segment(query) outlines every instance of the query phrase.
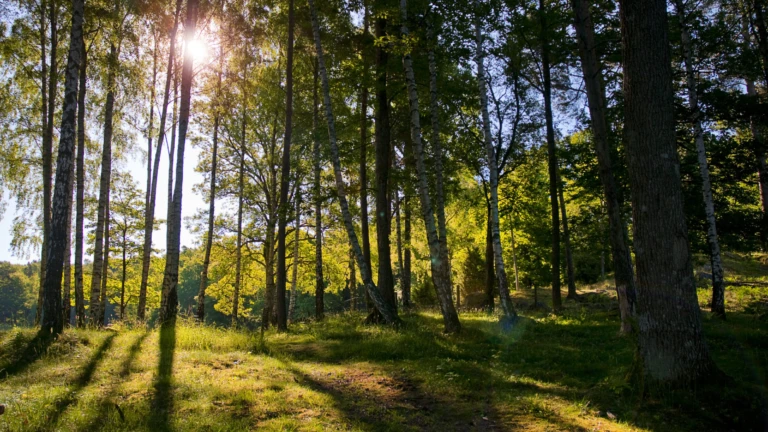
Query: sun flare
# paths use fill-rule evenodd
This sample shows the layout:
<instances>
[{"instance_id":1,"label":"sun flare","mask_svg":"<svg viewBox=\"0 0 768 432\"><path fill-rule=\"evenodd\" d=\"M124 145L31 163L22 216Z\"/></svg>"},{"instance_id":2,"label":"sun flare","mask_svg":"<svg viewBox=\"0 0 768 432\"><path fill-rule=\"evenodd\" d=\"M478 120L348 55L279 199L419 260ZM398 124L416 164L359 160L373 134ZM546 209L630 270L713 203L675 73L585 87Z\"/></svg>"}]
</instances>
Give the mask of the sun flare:
<instances>
[{"instance_id":1,"label":"sun flare","mask_svg":"<svg viewBox=\"0 0 768 432\"><path fill-rule=\"evenodd\" d=\"M187 44L186 51L187 55L191 55L193 59L196 63L202 62L208 58L208 51L207 44L203 41L197 38L192 40Z\"/></svg>"}]
</instances>

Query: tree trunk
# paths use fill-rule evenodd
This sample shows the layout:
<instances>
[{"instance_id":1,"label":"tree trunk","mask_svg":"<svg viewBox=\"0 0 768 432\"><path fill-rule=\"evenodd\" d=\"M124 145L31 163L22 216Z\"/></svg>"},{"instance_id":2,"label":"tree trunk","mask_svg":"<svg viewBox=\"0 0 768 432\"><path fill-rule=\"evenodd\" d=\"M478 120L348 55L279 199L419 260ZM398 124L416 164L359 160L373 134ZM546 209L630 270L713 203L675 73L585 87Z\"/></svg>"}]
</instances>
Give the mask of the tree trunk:
<instances>
[{"instance_id":1,"label":"tree trunk","mask_svg":"<svg viewBox=\"0 0 768 432\"><path fill-rule=\"evenodd\" d=\"M315 319L322 320L324 316L324 292L325 286L323 274L323 258L322 247L323 243L322 232L322 202L320 176L321 172L320 142L319 137L319 106L318 83L319 75L317 63L315 61L314 70L313 129L313 165L314 175L313 194L315 210Z\"/></svg>"},{"instance_id":2,"label":"tree trunk","mask_svg":"<svg viewBox=\"0 0 768 432\"><path fill-rule=\"evenodd\" d=\"M491 227L496 275L499 286L500 303L503 313L502 321L505 328L518 318L509 294L507 276L503 260L499 226L498 191L498 167L494 148L492 140L490 120L488 110L484 64L484 56L482 46L483 39L481 30L480 15L476 14L475 20L476 56L478 86L482 115L484 142L486 149L486 157L489 170L490 202L490 210L491 216L489 220ZM479 2L475 1L478 7Z\"/></svg>"},{"instance_id":3,"label":"tree trunk","mask_svg":"<svg viewBox=\"0 0 768 432\"><path fill-rule=\"evenodd\" d=\"M211 175L209 195L208 229L207 233L202 273L199 292L197 298L197 311L196 316L198 321L202 323L205 321L205 300L209 267L210 263L210 256L213 242L215 214L216 178L218 150L219 111L217 110L214 116L213 145L212 150ZM220 67L218 73L217 96L220 95L222 71L220 61Z\"/></svg>"},{"instance_id":4,"label":"tree trunk","mask_svg":"<svg viewBox=\"0 0 768 432\"><path fill-rule=\"evenodd\" d=\"M515 239L514 226L511 226L510 232L511 236L511 243L513 263L513 267L515 278L515 290L518 291L520 290L518 268L516 256L516 244Z\"/></svg>"},{"instance_id":5,"label":"tree trunk","mask_svg":"<svg viewBox=\"0 0 768 432\"><path fill-rule=\"evenodd\" d=\"M363 32L363 45L361 48L361 56L363 64L363 75L361 83L361 93L360 102L361 106L360 155L359 179L360 183L361 238L364 258L369 268L371 267L371 259L368 202L368 188L367 165L369 140L368 133L368 99L369 95L368 82L368 57L365 50L367 46L367 38L369 34L369 21L367 5L364 5Z\"/></svg>"},{"instance_id":6,"label":"tree trunk","mask_svg":"<svg viewBox=\"0 0 768 432\"><path fill-rule=\"evenodd\" d=\"M45 115L42 156L43 168L43 241L41 252L41 282L38 294L38 306L36 314L36 323L39 322L43 300L43 283L46 271L48 246L51 234L51 212L53 149L54 118L58 79L57 68L57 47L58 43L57 32L57 8L55 0L51 0L49 4L50 38L51 47L50 54L50 65L47 73L48 83L44 82L46 75L45 64L43 59L43 86L48 85L47 95L43 90L43 106L48 111ZM45 14L45 3L44 0L41 4L41 14ZM44 60L44 37L43 40L43 47L41 52Z\"/></svg>"},{"instance_id":7,"label":"tree trunk","mask_svg":"<svg viewBox=\"0 0 768 432\"><path fill-rule=\"evenodd\" d=\"M412 254L411 249L411 213L409 196L405 192L404 201L404 251L403 280L402 292L403 300L403 306L407 308L411 306L411 258Z\"/></svg>"},{"instance_id":8,"label":"tree trunk","mask_svg":"<svg viewBox=\"0 0 768 432\"><path fill-rule=\"evenodd\" d=\"M602 182L609 221L609 232L615 281L621 316L621 333L632 333L632 321L635 310L636 296L632 264L626 229L621 213L621 206L619 200L619 192L614 175L610 152L609 136L610 132L607 120L605 91L601 65L597 55L593 21L590 13L588 0L571 0L575 18L574 25L581 56L581 62L587 94L594 143L598 161L600 178Z\"/></svg>"},{"instance_id":9,"label":"tree trunk","mask_svg":"<svg viewBox=\"0 0 768 432\"><path fill-rule=\"evenodd\" d=\"M388 54L384 46L378 45L375 52L376 74L376 85L375 154L375 187L376 223L378 262L378 286L387 301L396 309L391 263L390 236L391 229L390 225L391 215L389 188L391 159L390 122L390 105L387 92L387 72ZM377 38L385 38L387 21L385 17L377 17L375 21L375 33Z\"/></svg>"},{"instance_id":10,"label":"tree trunk","mask_svg":"<svg viewBox=\"0 0 768 432\"><path fill-rule=\"evenodd\" d=\"M174 73L173 90L173 104L172 113L171 136L169 152L168 178L167 189L166 234L166 244L172 242L172 234L168 225L172 219L173 205L174 179L174 165L176 150L176 131L178 126L177 105L178 99L177 95L178 83L178 73Z\"/></svg>"},{"instance_id":11,"label":"tree trunk","mask_svg":"<svg viewBox=\"0 0 768 432\"><path fill-rule=\"evenodd\" d=\"M444 321L444 333L455 333L460 331L461 327L452 298L452 289L448 267L447 250L439 238L433 210L431 203L423 150L419 111L419 105L417 87L410 53L406 53L402 59L405 72L409 99L411 138L414 145L422 214L425 223L429 248L432 278L436 291ZM401 31L406 40L410 34L407 24L407 0L400 0L401 23ZM437 126L433 117L433 130L437 131ZM437 153L438 161L441 157L441 152L438 148ZM434 73L434 65L430 64L431 73ZM433 109L436 109L436 99L433 103ZM438 182L443 178L438 174ZM438 162L438 173L441 169ZM439 141L436 137L434 141Z\"/></svg>"},{"instance_id":12,"label":"tree trunk","mask_svg":"<svg viewBox=\"0 0 768 432\"><path fill-rule=\"evenodd\" d=\"M87 54L84 42L81 37L81 63L79 67L79 87L77 107L77 145L76 168L76 180L77 184L76 193L75 266L75 283L76 323L77 327L83 327L85 323L84 284L83 277L84 217L85 171L84 165L85 153L85 101L87 78L86 70L87 66Z\"/></svg>"},{"instance_id":13,"label":"tree trunk","mask_svg":"<svg viewBox=\"0 0 768 432\"><path fill-rule=\"evenodd\" d=\"M104 252L102 272L98 312L97 325L101 327L106 325L107 287L109 275L109 269L110 239L110 225L111 221L110 216L110 201L108 196L107 198L105 213L104 240Z\"/></svg>"},{"instance_id":14,"label":"tree trunk","mask_svg":"<svg viewBox=\"0 0 768 432\"><path fill-rule=\"evenodd\" d=\"M173 211L168 223L168 228L172 234L168 243L166 262L162 287L161 306L158 321L162 323L173 321L176 315L178 299L177 291L180 245L182 198L184 153L190 112L191 89L193 78L193 56L185 56L183 64L181 90L180 116L179 121L179 138L177 156L175 186L172 203ZM198 0L187 0L187 14L185 26L185 38L188 43L194 39L197 20Z\"/></svg>"},{"instance_id":15,"label":"tree trunk","mask_svg":"<svg viewBox=\"0 0 768 432\"><path fill-rule=\"evenodd\" d=\"M692 269L683 204L679 165L676 149L671 57L668 38L667 3L663 0L621 0L620 15L623 44L626 149L633 206L633 222L637 269L637 317L639 370L646 387L689 385L704 379L711 379L717 369L710 357L703 334Z\"/></svg>"},{"instance_id":16,"label":"tree trunk","mask_svg":"<svg viewBox=\"0 0 768 432\"><path fill-rule=\"evenodd\" d=\"M238 323L238 318L242 271L242 231L243 213L244 191L245 151L246 130L245 105L243 107L243 116L241 126L242 135L241 137L240 160L238 184L238 202L237 225L236 256L236 267L235 282L233 296L232 325L237 327Z\"/></svg>"},{"instance_id":17,"label":"tree trunk","mask_svg":"<svg viewBox=\"0 0 768 432\"><path fill-rule=\"evenodd\" d=\"M153 162L151 192L145 208L145 225L144 240L142 252L142 271L137 312L138 320L144 320L145 316L147 288L152 250L152 236L154 228L154 218L160 161L165 138L165 127L169 102L171 81L174 74L175 54L176 50L175 46L178 23L182 0L177 0L173 27L169 38L170 44L163 101L157 143Z\"/></svg>"},{"instance_id":18,"label":"tree trunk","mask_svg":"<svg viewBox=\"0 0 768 432\"><path fill-rule=\"evenodd\" d=\"M44 285L44 293L43 312L41 318L41 334L54 335L61 333L63 329L63 318L60 312L61 284L63 268L67 215L70 211L68 205L70 201L67 196L71 166L74 161L75 139L75 122L77 106L78 82L78 71L80 66L83 31L83 0L72 0L72 22L70 34L70 45L65 73L65 92L57 160L56 179L52 204L51 227L51 237L48 247Z\"/></svg>"},{"instance_id":19,"label":"tree trunk","mask_svg":"<svg viewBox=\"0 0 768 432\"><path fill-rule=\"evenodd\" d=\"M724 294L725 290L724 275L717 232L714 206L702 124L701 120L702 114L699 107L695 76L693 65L692 43L689 31L685 8L682 0L674 0L680 25L683 56L685 62L686 80L686 85L688 93L688 98L700 172L702 180L702 194L704 199L707 224L707 239L710 249L710 257L713 287L711 310L717 316L725 319Z\"/></svg>"},{"instance_id":20,"label":"tree trunk","mask_svg":"<svg viewBox=\"0 0 768 432\"><path fill-rule=\"evenodd\" d=\"M398 192L396 196L396 209L395 213L396 227L396 243L398 262L398 277L401 293L404 292L403 286L404 284L403 251L401 217L403 201Z\"/></svg>"},{"instance_id":21,"label":"tree trunk","mask_svg":"<svg viewBox=\"0 0 768 432\"><path fill-rule=\"evenodd\" d=\"M103 260L106 253L104 245L104 237L105 227L108 223L106 218L111 184L112 160L112 147L115 77L118 66L118 47L112 42L110 49L107 82L107 93L105 110L104 133L101 166L100 188L98 204L92 277L90 306L91 310L91 325L97 325L102 312L99 311L102 273L104 265Z\"/></svg>"},{"instance_id":22,"label":"tree trunk","mask_svg":"<svg viewBox=\"0 0 768 432\"><path fill-rule=\"evenodd\" d=\"M763 9L764 5L764 1L758 0L753 0L753 7L755 15L755 21L757 32L758 47L762 62L764 78L765 82L768 83L768 30L766 27L765 12Z\"/></svg>"},{"instance_id":23,"label":"tree trunk","mask_svg":"<svg viewBox=\"0 0 768 432\"><path fill-rule=\"evenodd\" d=\"M761 131L754 119L750 119L750 123L755 144L755 150L758 168L759 188L763 214L761 229L761 239L762 247L764 251L768 250L768 167L767 156L768 150ZM768 83L768 30L766 30L766 24L762 2L755 0L752 5L756 15L755 19L758 35L758 46L762 62L762 68L764 75L765 82ZM747 79L747 94L752 97L756 96L755 84L751 79ZM750 40L748 23L744 26L745 39Z\"/></svg>"},{"instance_id":24,"label":"tree trunk","mask_svg":"<svg viewBox=\"0 0 768 432\"><path fill-rule=\"evenodd\" d=\"M126 277L127 261L126 257L127 243L127 224L123 227L122 236L122 264L121 285L120 308L120 321L124 320L125 316L125 310L126 306L125 299L125 285Z\"/></svg>"},{"instance_id":25,"label":"tree trunk","mask_svg":"<svg viewBox=\"0 0 768 432\"><path fill-rule=\"evenodd\" d=\"M435 192L436 210L438 229L438 236L440 248L440 261L446 263L443 267L444 275L443 277L448 283L449 288L452 287L451 272L447 234L447 228L445 212L445 208L443 170L443 156L442 141L440 137L439 112L437 82L437 66L435 58L434 50L431 46L428 53L429 70L430 74L430 108L432 132L433 154L435 162ZM428 37L431 43L437 43L437 39L433 39L433 23L431 18L428 23Z\"/></svg>"},{"instance_id":26,"label":"tree trunk","mask_svg":"<svg viewBox=\"0 0 768 432\"><path fill-rule=\"evenodd\" d=\"M290 153L292 135L293 103L293 62L294 28L294 0L289 0L288 21L288 35L286 73L286 96L285 131L283 148L279 205L278 238L277 281L276 296L278 331L287 331L286 300L287 271L286 266L286 232L289 208L288 195L291 168Z\"/></svg>"},{"instance_id":27,"label":"tree trunk","mask_svg":"<svg viewBox=\"0 0 768 432\"><path fill-rule=\"evenodd\" d=\"M542 45L541 56L543 79L543 94L545 109L546 133L548 156L548 165L550 189L552 245L551 261L553 308L558 313L562 308L560 281L560 227L558 203L558 167L551 101L550 49L547 31L547 24L544 0L539 0L539 14L541 31L540 40Z\"/></svg>"},{"instance_id":28,"label":"tree trunk","mask_svg":"<svg viewBox=\"0 0 768 432\"><path fill-rule=\"evenodd\" d=\"M314 41L318 60L318 64L322 85L326 119L328 124L329 140L337 192L343 220L354 256L360 269L362 279L374 305L388 324L399 325L401 321L395 308L391 306L371 278L371 269L366 263L356 235L346 195L346 185L343 179L335 128L335 121L331 104L329 81L320 38L320 30L314 0L309 0L312 23Z\"/></svg>"},{"instance_id":29,"label":"tree trunk","mask_svg":"<svg viewBox=\"0 0 768 432\"><path fill-rule=\"evenodd\" d=\"M300 191L297 186L295 201L295 233L293 255L292 282L291 281L290 299L288 311L288 321L291 322L294 320L295 307L298 293L297 286L299 259L300 224L301 217L300 210Z\"/></svg>"},{"instance_id":30,"label":"tree trunk","mask_svg":"<svg viewBox=\"0 0 768 432\"><path fill-rule=\"evenodd\" d=\"M567 298L574 300L578 298L576 290L574 272L575 274L572 254L568 221L564 198L562 179L558 177L558 188L559 204L562 220L563 237L565 245L566 263L566 270L568 286L568 293Z\"/></svg>"},{"instance_id":31,"label":"tree trunk","mask_svg":"<svg viewBox=\"0 0 768 432\"><path fill-rule=\"evenodd\" d=\"M494 264L494 255L492 231L492 217L490 200L487 201L486 238L485 261L485 294L486 296L485 305L489 313L493 312L495 305L496 279Z\"/></svg>"},{"instance_id":32,"label":"tree trunk","mask_svg":"<svg viewBox=\"0 0 768 432\"><path fill-rule=\"evenodd\" d=\"M274 313L275 305L275 293L276 289L275 282L274 266L275 250L275 223L274 218L270 217L267 222L267 229L264 247L265 271L266 286L265 289L265 304L262 316L262 324L266 329L271 324L275 324L276 318Z\"/></svg>"}]
</instances>

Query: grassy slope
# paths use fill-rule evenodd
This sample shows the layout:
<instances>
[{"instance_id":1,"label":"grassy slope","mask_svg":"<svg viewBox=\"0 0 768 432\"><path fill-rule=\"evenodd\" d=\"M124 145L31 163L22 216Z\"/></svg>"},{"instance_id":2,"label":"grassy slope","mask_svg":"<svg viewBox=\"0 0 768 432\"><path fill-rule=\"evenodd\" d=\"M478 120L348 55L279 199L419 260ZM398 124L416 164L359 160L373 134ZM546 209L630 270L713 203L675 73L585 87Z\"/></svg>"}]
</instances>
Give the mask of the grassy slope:
<instances>
[{"instance_id":1,"label":"grassy slope","mask_svg":"<svg viewBox=\"0 0 768 432\"><path fill-rule=\"evenodd\" d=\"M739 430L749 406L701 406L684 398L644 399L643 406L624 380L633 357L630 341L617 335L618 313L602 298L609 293L592 295L594 303L570 305L562 318L526 311L519 325L509 334L500 333L492 316L478 313L461 314L465 330L460 336L442 336L439 316L433 313L406 314L407 327L401 331L361 325L362 315L335 316L323 323L295 324L287 336L268 332L263 344L256 334L198 326L182 322L173 330L118 329L114 331L71 330L40 356L28 348L34 331L25 328L0 332L0 402L8 406L0 420L0 430L338 430L646 430ZM730 319L724 323L704 315L708 339L717 363L738 382L723 394L764 393L768 363L768 322L759 316L754 305L768 298L768 288L730 288Z\"/></svg>"}]
</instances>

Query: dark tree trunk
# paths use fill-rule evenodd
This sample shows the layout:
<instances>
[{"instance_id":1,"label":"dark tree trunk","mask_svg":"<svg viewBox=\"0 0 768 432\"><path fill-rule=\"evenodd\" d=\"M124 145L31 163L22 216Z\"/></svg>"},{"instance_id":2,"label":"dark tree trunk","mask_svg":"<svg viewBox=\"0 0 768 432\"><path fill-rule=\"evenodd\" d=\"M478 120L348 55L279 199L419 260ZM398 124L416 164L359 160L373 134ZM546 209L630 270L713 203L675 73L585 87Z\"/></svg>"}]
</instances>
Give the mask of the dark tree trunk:
<instances>
[{"instance_id":1,"label":"dark tree trunk","mask_svg":"<svg viewBox=\"0 0 768 432\"><path fill-rule=\"evenodd\" d=\"M75 255L75 287L76 321L77 327L83 327L85 323L84 283L83 278L84 214L85 170L84 166L85 152L85 101L87 78L86 70L87 66L87 54L84 41L81 42L81 63L79 69L79 85L77 115L77 127L76 188Z\"/></svg>"},{"instance_id":2,"label":"dark tree trunk","mask_svg":"<svg viewBox=\"0 0 768 432\"><path fill-rule=\"evenodd\" d=\"M623 45L626 147L633 208L633 225L637 270L637 291L638 369L646 386L685 386L715 376L717 369L710 357L703 334L689 249L675 136L674 97L667 17L667 2L663 0L621 0L620 15Z\"/></svg>"},{"instance_id":3,"label":"dark tree trunk","mask_svg":"<svg viewBox=\"0 0 768 432\"><path fill-rule=\"evenodd\" d=\"M293 55L294 33L294 0L289 0L288 21L288 34L286 76L286 97L285 132L283 146L279 206L278 237L277 278L276 294L277 316L277 326L279 331L287 331L286 299L287 273L286 268L286 231L289 211L288 192L290 180L290 152L292 135L293 99Z\"/></svg>"},{"instance_id":4,"label":"dark tree trunk","mask_svg":"<svg viewBox=\"0 0 768 432\"><path fill-rule=\"evenodd\" d=\"M520 290L518 269L516 253L516 243L515 239L514 226L511 226L510 232L511 236L511 243L513 263L513 268L515 276L515 290L518 291Z\"/></svg>"},{"instance_id":5,"label":"dark tree trunk","mask_svg":"<svg viewBox=\"0 0 768 432\"><path fill-rule=\"evenodd\" d=\"M122 265L121 284L120 307L120 321L124 320L125 316L125 310L126 306L125 299L125 287L127 264L127 259L126 255L127 247L127 224L123 227L122 236Z\"/></svg>"},{"instance_id":6,"label":"dark tree trunk","mask_svg":"<svg viewBox=\"0 0 768 432\"><path fill-rule=\"evenodd\" d=\"M570 237L567 214L564 198L563 190L564 186L560 178L558 184L559 203L562 220L562 232L565 245L566 263L566 271L568 286L568 293L567 298L574 300L578 298L575 283L573 258L570 241Z\"/></svg>"},{"instance_id":7,"label":"dark tree trunk","mask_svg":"<svg viewBox=\"0 0 768 432\"><path fill-rule=\"evenodd\" d=\"M403 250L402 233L402 222L401 224L402 214L403 200L397 192L396 197L396 208L395 212L396 230L396 243L398 262L398 279L401 292L404 292L403 286L404 284Z\"/></svg>"},{"instance_id":8,"label":"dark tree trunk","mask_svg":"<svg viewBox=\"0 0 768 432\"><path fill-rule=\"evenodd\" d=\"M240 295L242 271L242 231L243 213L244 191L245 157L246 122L245 115L245 104L243 107L242 130L239 173L238 184L238 202L237 225L236 256L236 269L234 290L233 297L232 322L233 326L237 326L238 322L239 299Z\"/></svg>"},{"instance_id":9,"label":"dark tree trunk","mask_svg":"<svg viewBox=\"0 0 768 432\"><path fill-rule=\"evenodd\" d=\"M214 125L212 151L211 174L209 197L208 227L205 248L203 266L199 292L197 298L197 320L202 323L205 318L205 299L211 250L213 241L215 216L216 177L217 171L218 143L219 115L218 109L214 116ZM217 96L220 95L223 63L220 60L220 67L218 73Z\"/></svg>"},{"instance_id":10,"label":"dark tree trunk","mask_svg":"<svg viewBox=\"0 0 768 432\"><path fill-rule=\"evenodd\" d=\"M317 62L315 62L314 73L313 125L313 166L314 174L313 195L315 210L315 318L321 321L324 317L324 292L325 286L323 274L323 256L322 247L323 243L322 228L322 202L320 176L321 172L320 144L319 133L319 107L318 82L319 76Z\"/></svg>"},{"instance_id":11,"label":"dark tree trunk","mask_svg":"<svg viewBox=\"0 0 768 432\"><path fill-rule=\"evenodd\" d=\"M361 84L361 94L360 101L361 107L360 118L361 122L360 139L360 165L359 169L360 191L361 231L361 238L364 258L369 267L371 267L371 257L369 228L367 163L369 142L368 131L368 99L369 95L368 82L368 58L366 49L368 46L369 24L368 10L366 5L364 13L363 30L363 44L361 48L361 54L363 65L363 76Z\"/></svg>"},{"instance_id":12,"label":"dark tree trunk","mask_svg":"<svg viewBox=\"0 0 768 432\"><path fill-rule=\"evenodd\" d=\"M298 268L299 264L299 251L300 231L301 215L300 206L301 198L300 187L297 186L295 197L294 241L293 250L292 281L291 280L290 299L288 309L288 321L293 322L294 318L297 295Z\"/></svg>"},{"instance_id":13,"label":"dark tree trunk","mask_svg":"<svg viewBox=\"0 0 768 432\"><path fill-rule=\"evenodd\" d=\"M174 175L176 148L176 133L178 125L178 104L177 106L178 99L177 94L179 73L174 73L173 92L173 101L170 148L168 152L169 156L167 194L167 202L166 223L169 224L171 220L173 209ZM172 241L172 234L170 229L167 225L166 234L166 244Z\"/></svg>"},{"instance_id":14,"label":"dark tree trunk","mask_svg":"<svg viewBox=\"0 0 768 432\"><path fill-rule=\"evenodd\" d=\"M571 0L575 18L574 25L581 56L581 62L587 94L594 143L598 161L600 178L602 182L609 221L609 232L614 270L614 276L621 313L621 333L630 333L632 329L632 318L634 314L636 298L632 264L626 229L621 213L618 187L614 176L610 152L609 136L610 132L607 120L604 84L600 61L597 55L593 21L590 14L588 0Z\"/></svg>"},{"instance_id":15,"label":"dark tree trunk","mask_svg":"<svg viewBox=\"0 0 768 432\"><path fill-rule=\"evenodd\" d=\"M404 307L411 307L411 258L412 254L411 249L411 218L410 199L406 192L404 199L404 254L403 277L403 284L402 288L403 304Z\"/></svg>"},{"instance_id":16,"label":"dark tree trunk","mask_svg":"<svg viewBox=\"0 0 768 432\"><path fill-rule=\"evenodd\" d=\"M177 312L177 289L179 264L183 176L184 153L190 112L191 91L193 78L193 60L191 56L185 56L183 64L181 90L181 95L179 125L179 138L177 156L175 186L172 203L173 211L168 222L168 229L171 233L167 247L166 263L163 280L160 313L158 319L160 323L170 322L174 320ZM194 39L197 20L198 0L187 0L187 14L185 26L185 37L188 42Z\"/></svg>"},{"instance_id":17,"label":"dark tree trunk","mask_svg":"<svg viewBox=\"0 0 768 432\"><path fill-rule=\"evenodd\" d=\"M105 213L106 216L104 230L104 252L101 283L98 312L97 325L101 327L106 326L107 287L109 274L109 259L111 243L110 242L110 225L111 221L110 216L110 202L108 197L107 199Z\"/></svg>"},{"instance_id":18,"label":"dark tree trunk","mask_svg":"<svg viewBox=\"0 0 768 432\"><path fill-rule=\"evenodd\" d=\"M492 220L490 202L488 200L487 207L486 240L485 257L485 294L486 296L485 305L489 313L494 311L495 305L496 279L494 265L494 256L492 234Z\"/></svg>"},{"instance_id":19,"label":"dark tree trunk","mask_svg":"<svg viewBox=\"0 0 768 432\"><path fill-rule=\"evenodd\" d=\"M425 224L430 256L431 272L444 322L444 333L455 333L460 331L461 327L452 298L452 289L448 264L447 249L440 240L429 193L420 125L418 94L410 52L403 56L403 63L405 71L409 99L411 136L414 146L422 214ZM401 31L406 39L410 34L407 24L407 0L400 0L400 7L402 20ZM433 128L437 128L433 118ZM437 158L442 157L438 152Z\"/></svg>"},{"instance_id":20,"label":"dark tree trunk","mask_svg":"<svg viewBox=\"0 0 768 432\"><path fill-rule=\"evenodd\" d=\"M170 43L162 108L156 148L153 162L151 192L146 203L144 240L142 252L142 271L137 312L138 319L142 321L145 317L147 288L152 250L152 236L154 228L154 219L160 161L165 138L165 127L169 102L171 81L174 74L175 54L176 50L175 46L179 15L182 1L177 0L173 27L169 39Z\"/></svg>"},{"instance_id":21,"label":"dark tree trunk","mask_svg":"<svg viewBox=\"0 0 768 432\"><path fill-rule=\"evenodd\" d=\"M343 179L338 146L336 136L335 124L330 95L330 86L321 43L319 25L314 0L309 0L314 40L318 61L318 66L322 83L325 111L328 127L330 148L338 198L347 235L361 274L361 278L372 301L386 323L395 325L399 325L401 321L397 314L397 310L393 307L379 289L373 282L371 275L371 269L365 261L355 231L346 194L346 185Z\"/></svg>"},{"instance_id":22,"label":"dark tree trunk","mask_svg":"<svg viewBox=\"0 0 768 432\"><path fill-rule=\"evenodd\" d=\"M118 47L112 42L110 49L107 82L107 93L105 110L104 131L101 166L100 188L97 215L97 221L95 233L95 241L90 303L91 313L91 325L97 325L101 316L100 307L100 297L104 255L108 254L104 245L104 237L105 227L108 223L107 219L107 208L110 194L112 163L112 147L115 77L118 66Z\"/></svg>"},{"instance_id":23,"label":"dark tree trunk","mask_svg":"<svg viewBox=\"0 0 768 432\"><path fill-rule=\"evenodd\" d=\"M560 225L558 203L558 167L551 100L550 50L547 29L546 8L543 0L539 0L539 14L541 30L541 58L543 78L543 94L545 109L546 133L548 156L549 185L551 209L552 247L551 255L551 277L553 301L553 308L557 313L562 307L560 280Z\"/></svg>"},{"instance_id":24,"label":"dark tree trunk","mask_svg":"<svg viewBox=\"0 0 768 432\"><path fill-rule=\"evenodd\" d=\"M376 99L375 144L376 148L375 161L375 187L376 223L378 262L378 286L385 298L393 308L396 308L392 275L390 241L389 237L391 230L390 224L391 214L389 190L389 174L391 163L390 121L390 106L387 93L387 72L388 54L385 47L378 45L375 53L376 73ZM377 38L382 38L386 36L386 18L378 17L375 21L375 33Z\"/></svg>"},{"instance_id":25,"label":"dark tree trunk","mask_svg":"<svg viewBox=\"0 0 768 432\"><path fill-rule=\"evenodd\" d=\"M67 196L68 188L70 182L71 166L74 162L75 144L75 128L78 88L78 76L81 60L84 0L72 0L72 22L70 34L70 45L65 73L65 92L57 160L56 179L52 204L51 227L51 237L48 247L45 277L43 287L44 291L43 312L41 318L41 334L48 335L60 334L63 329L63 318L60 312L61 286L64 256L67 216L70 212L68 205L70 201Z\"/></svg>"}]
</instances>

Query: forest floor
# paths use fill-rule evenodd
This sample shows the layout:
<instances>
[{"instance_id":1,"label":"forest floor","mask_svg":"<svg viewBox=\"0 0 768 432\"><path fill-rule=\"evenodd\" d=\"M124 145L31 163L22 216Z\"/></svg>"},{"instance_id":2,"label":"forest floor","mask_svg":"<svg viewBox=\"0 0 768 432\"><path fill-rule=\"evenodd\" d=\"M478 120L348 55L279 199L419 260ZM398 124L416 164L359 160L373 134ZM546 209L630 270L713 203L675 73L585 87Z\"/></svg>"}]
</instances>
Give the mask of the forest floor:
<instances>
[{"instance_id":1,"label":"forest floor","mask_svg":"<svg viewBox=\"0 0 768 432\"><path fill-rule=\"evenodd\" d=\"M405 327L399 330L361 324L364 316L353 313L330 317L321 323L296 323L287 335L268 331L262 342L258 333L201 326L180 319L175 328L145 329L118 327L107 330L69 330L43 352L34 348L32 328L0 329L0 404L7 406L0 418L0 430L240 431L245 430L435 430L620 431L743 430L760 425L765 409L768 362L768 287L741 286L728 288L728 320L723 322L703 312L708 343L718 365L735 380L720 391L718 401L699 402L693 395L640 396L626 380L633 358L632 341L618 334L618 314L612 292L603 284L582 287L583 302L566 302L566 311L559 316L527 309L533 294L525 290L514 293L522 318L510 332L502 333L494 316L478 312L462 312L463 333L444 336L439 315L429 311L404 312ZM725 266L743 265L740 281L754 280L768 276L768 265L735 257ZM710 292L702 287L700 295L703 311Z\"/></svg>"}]
</instances>

